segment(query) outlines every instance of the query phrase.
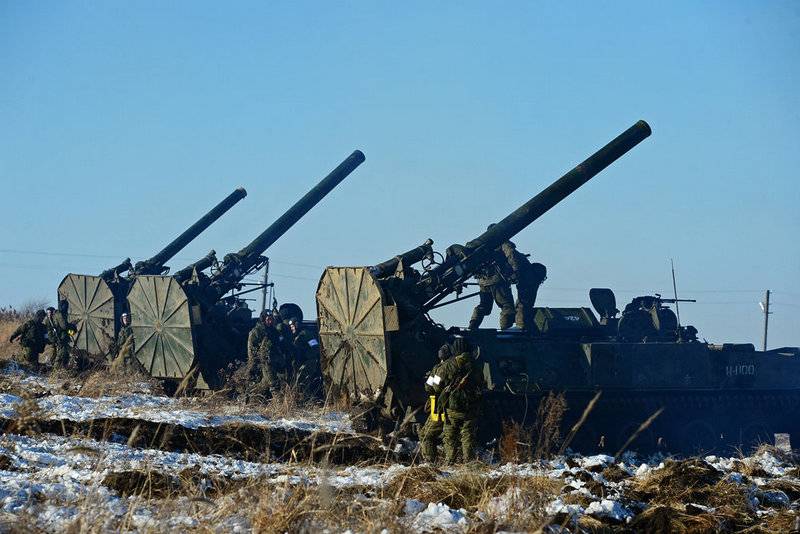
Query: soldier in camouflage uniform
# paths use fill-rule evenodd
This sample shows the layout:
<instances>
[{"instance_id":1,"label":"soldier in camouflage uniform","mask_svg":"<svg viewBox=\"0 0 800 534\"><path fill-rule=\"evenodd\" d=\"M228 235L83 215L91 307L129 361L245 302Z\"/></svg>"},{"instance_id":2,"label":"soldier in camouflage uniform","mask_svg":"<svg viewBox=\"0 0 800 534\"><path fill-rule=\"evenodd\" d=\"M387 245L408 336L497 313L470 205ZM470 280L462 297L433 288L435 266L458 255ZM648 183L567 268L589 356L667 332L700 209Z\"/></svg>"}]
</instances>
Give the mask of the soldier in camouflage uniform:
<instances>
[{"instance_id":1,"label":"soldier in camouflage uniform","mask_svg":"<svg viewBox=\"0 0 800 534\"><path fill-rule=\"evenodd\" d=\"M135 358L135 342L129 313L123 313L120 318L120 328L115 342L112 348L112 360L111 364L112 370L117 371L138 369L140 364Z\"/></svg>"},{"instance_id":2,"label":"soldier in camouflage uniform","mask_svg":"<svg viewBox=\"0 0 800 534\"><path fill-rule=\"evenodd\" d=\"M445 344L438 351L439 363L434 366L426 376L425 389L428 394L428 399L424 410L429 414L428 419L420 431L420 447L423 458L426 462L433 463L437 460L437 446L443 432L443 418L438 410L438 396L442 389L440 373L444 363L452 357L452 350L449 344Z\"/></svg>"},{"instance_id":3,"label":"soldier in camouflage uniform","mask_svg":"<svg viewBox=\"0 0 800 534\"><path fill-rule=\"evenodd\" d=\"M515 308L515 323L522 330L533 328L534 307L539 287L546 278L546 267L540 263L531 263L526 255L519 252L513 242L506 241L499 247L506 260L503 265L507 266L511 269L506 274L506 278L516 285L517 291L517 302Z\"/></svg>"},{"instance_id":4,"label":"soldier in camouflage uniform","mask_svg":"<svg viewBox=\"0 0 800 534\"><path fill-rule=\"evenodd\" d=\"M280 342L278 333L275 328L273 315L267 309L261 313L259 321L250 332L248 338L248 357L246 373L252 384L248 392L257 395L271 396L278 392L286 381L287 375L287 359Z\"/></svg>"},{"instance_id":5,"label":"soldier in camouflage uniform","mask_svg":"<svg viewBox=\"0 0 800 534\"><path fill-rule=\"evenodd\" d=\"M49 363L54 368L61 367L65 367L69 364L71 338L69 333L71 326L67 321L66 316L63 312L52 307L46 308L46 316L43 323L46 327L48 344L51 346Z\"/></svg>"},{"instance_id":6,"label":"soldier in camouflage uniform","mask_svg":"<svg viewBox=\"0 0 800 534\"><path fill-rule=\"evenodd\" d=\"M293 317L288 320L288 326L292 341L292 365L296 381L310 396L321 397L322 389L322 378L320 364L319 344L317 339L307 330L297 318Z\"/></svg>"},{"instance_id":7,"label":"soldier in camouflage uniform","mask_svg":"<svg viewBox=\"0 0 800 534\"><path fill-rule=\"evenodd\" d=\"M469 329L477 329L485 316L490 314L494 302L500 309L499 325L500 329L506 329L512 326L515 314L514 301L510 283L505 275L512 271L505 256L500 249L493 251L491 260L480 269L475 276L479 286L479 303L474 309L469 324ZM490 224L489 229L494 226Z\"/></svg>"},{"instance_id":8,"label":"soldier in camouflage uniform","mask_svg":"<svg viewBox=\"0 0 800 534\"><path fill-rule=\"evenodd\" d=\"M47 331L43 321L46 315L44 310L38 310L33 318L20 325L12 334L8 341L13 343L18 338L23 351L22 355L26 363L34 370L38 370L39 365L38 358L45 348Z\"/></svg>"},{"instance_id":9,"label":"soldier in camouflage uniform","mask_svg":"<svg viewBox=\"0 0 800 534\"><path fill-rule=\"evenodd\" d=\"M483 371L479 363L474 357L466 340L462 338L456 338L453 349L456 356L446 361L439 370L441 379L442 390L438 399L443 408L444 421L443 428L443 438L446 463L450 464L454 462L460 448L463 462L469 462L475 458L475 444L480 406L484 387Z\"/></svg>"}]
</instances>

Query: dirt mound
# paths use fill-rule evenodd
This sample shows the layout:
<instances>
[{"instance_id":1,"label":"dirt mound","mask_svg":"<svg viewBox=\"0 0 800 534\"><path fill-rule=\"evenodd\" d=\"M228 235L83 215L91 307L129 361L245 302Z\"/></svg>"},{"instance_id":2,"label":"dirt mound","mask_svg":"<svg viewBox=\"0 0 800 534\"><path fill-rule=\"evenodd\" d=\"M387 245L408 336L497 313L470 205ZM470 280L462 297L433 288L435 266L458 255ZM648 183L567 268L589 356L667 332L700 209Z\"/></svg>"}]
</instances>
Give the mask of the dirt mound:
<instances>
[{"instance_id":1,"label":"dirt mound","mask_svg":"<svg viewBox=\"0 0 800 534\"><path fill-rule=\"evenodd\" d=\"M0 470L9 471L16 471L17 467L11 458L3 454L0 454Z\"/></svg>"},{"instance_id":2,"label":"dirt mound","mask_svg":"<svg viewBox=\"0 0 800 534\"><path fill-rule=\"evenodd\" d=\"M122 496L140 496L146 498L164 498L177 493L180 487L180 482L176 477L157 471L124 471L108 473L104 478L102 484L107 487L118 492Z\"/></svg>"},{"instance_id":3,"label":"dirt mound","mask_svg":"<svg viewBox=\"0 0 800 534\"><path fill-rule=\"evenodd\" d=\"M703 460L697 458L681 461L668 461L664 468L655 470L643 479L635 481L628 495L650 505L648 514L636 519L642 522L644 532L667 525L673 527L678 524L698 530L679 530L679 532L695 532L708 531L709 522L713 521L713 530L725 532L745 530L758 522L750 492L751 485L745 477L739 482L726 478L724 474Z\"/></svg>"},{"instance_id":4,"label":"dirt mound","mask_svg":"<svg viewBox=\"0 0 800 534\"><path fill-rule=\"evenodd\" d=\"M631 495L638 500L657 504L686 503L707 503L715 491L715 485L722 480L723 474L706 461L697 458L681 461L668 460L662 469L653 470L647 477L635 481Z\"/></svg>"},{"instance_id":5,"label":"dirt mound","mask_svg":"<svg viewBox=\"0 0 800 534\"><path fill-rule=\"evenodd\" d=\"M609 482L620 482L632 476L626 471L616 464L612 464L607 467L601 472L602 476Z\"/></svg>"},{"instance_id":6,"label":"dirt mound","mask_svg":"<svg viewBox=\"0 0 800 534\"><path fill-rule=\"evenodd\" d=\"M697 515L691 515L675 507L666 505L657 505L647 509L634 518L630 525L631 531L653 534L701 534L717 531L718 523L712 515L705 513L701 513Z\"/></svg>"}]
</instances>

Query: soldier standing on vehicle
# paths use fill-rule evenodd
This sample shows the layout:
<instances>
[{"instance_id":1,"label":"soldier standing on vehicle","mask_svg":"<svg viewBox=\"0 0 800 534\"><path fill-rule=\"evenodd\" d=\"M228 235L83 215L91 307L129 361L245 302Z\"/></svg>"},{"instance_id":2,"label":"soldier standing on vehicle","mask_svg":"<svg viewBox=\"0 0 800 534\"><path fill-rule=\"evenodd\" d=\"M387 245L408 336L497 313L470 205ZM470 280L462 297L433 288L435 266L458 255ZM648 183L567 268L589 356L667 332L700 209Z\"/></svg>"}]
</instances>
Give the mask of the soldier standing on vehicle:
<instances>
[{"instance_id":1,"label":"soldier standing on vehicle","mask_svg":"<svg viewBox=\"0 0 800 534\"><path fill-rule=\"evenodd\" d=\"M43 323L47 332L47 340L51 347L49 364L54 368L65 367L69 364L70 340L71 342L69 331L70 326L67 322L65 314L60 310L57 311L53 306L46 309L46 316Z\"/></svg>"},{"instance_id":2,"label":"soldier standing on vehicle","mask_svg":"<svg viewBox=\"0 0 800 534\"><path fill-rule=\"evenodd\" d=\"M469 329L477 329L485 316L490 314L494 302L500 308L499 329L506 329L512 326L515 314L514 301L510 283L503 274L511 270L505 255L499 249L492 252L492 260L488 262L475 274L479 287L479 303L474 309L469 324Z\"/></svg>"},{"instance_id":3,"label":"soldier standing on vehicle","mask_svg":"<svg viewBox=\"0 0 800 534\"><path fill-rule=\"evenodd\" d=\"M442 390L438 399L444 416L443 437L446 464L454 463L459 448L462 454L462 460L467 463L475 458L475 447L478 419L484 386L483 372L467 341L463 338L456 338L452 349L456 355L445 362L439 370L441 379Z\"/></svg>"},{"instance_id":4,"label":"soldier standing on vehicle","mask_svg":"<svg viewBox=\"0 0 800 534\"><path fill-rule=\"evenodd\" d=\"M322 388L322 380L319 356L319 342L303 325L297 318L293 317L288 320L288 326L292 341L292 366L296 381L313 397L321 396Z\"/></svg>"},{"instance_id":5,"label":"soldier standing on vehicle","mask_svg":"<svg viewBox=\"0 0 800 534\"><path fill-rule=\"evenodd\" d=\"M253 385L247 389L252 394L266 396L271 396L278 392L286 381L287 371L287 360L281 346L275 329L273 316L269 310L264 310L261 314L258 322L250 332L248 338L248 358L246 372L248 379L253 381Z\"/></svg>"},{"instance_id":6,"label":"soldier standing on vehicle","mask_svg":"<svg viewBox=\"0 0 800 534\"><path fill-rule=\"evenodd\" d=\"M546 267L540 263L531 263L528 259L528 255L519 252L513 242L506 241L500 245L500 249L506 259L505 263L511 270L506 274L510 282L516 285L517 291L517 301L515 309L515 323L522 330L533 328L534 307L539 287L546 278Z\"/></svg>"},{"instance_id":7,"label":"soldier standing on vehicle","mask_svg":"<svg viewBox=\"0 0 800 534\"><path fill-rule=\"evenodd\" d=\"M43 322L46 315L44 310L38 310L35 314L33 318L26 321L15 330L9 338L9 342L13 342L18 338L23 351L22 355L26 363L30 366L32 370L38 370L39 366L38 358L45 348L47 330Z\"/></svg>"},{"instance_id":8,"label":"soldier standing on vehicle","mask_svg":"<svg viewBox=\"0 0 800 534\"><path fill-rule=\"evenodd\" d=\"M443 416L439 411L438 396L441 392L442 388L440 372L442 367L452 356L452 350L449 344L445 344L438 351L439 362L426 374L425 389L428 394L428 398L425 409L429 416L420 432L420 447L423 458L426 462L433 463L437 460L437 450L438 442L441 438L443 429Z\"/></svg>"}]
</instances>

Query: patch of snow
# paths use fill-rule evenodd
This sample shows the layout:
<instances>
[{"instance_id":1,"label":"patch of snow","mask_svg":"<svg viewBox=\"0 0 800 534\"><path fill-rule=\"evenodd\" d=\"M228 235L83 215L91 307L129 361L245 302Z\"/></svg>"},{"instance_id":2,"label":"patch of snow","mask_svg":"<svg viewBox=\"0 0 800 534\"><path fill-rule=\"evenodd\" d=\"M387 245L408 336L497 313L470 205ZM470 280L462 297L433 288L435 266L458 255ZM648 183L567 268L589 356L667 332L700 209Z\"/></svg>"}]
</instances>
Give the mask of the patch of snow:
<instances>
[{"instance_id":1,"label":"patch of snow","mask_svg":"<svg viewBox=\"0 0 800 534\"><path fill-rule=\"evenodd\" d=\"M578 464L584 469L588 470L592 468L599 467L605 467L610 464L614 463L614 458L610 456L602 454L590 456L577 458Z\"/></svg>"},{"instance_id":2,"label":"patch of snow","mask_svg":"<svg viewBox=\"0 0 800 534\"><path fill-rule=\"evenodd\" d=\"M684 506L688 513L691 509L696 512L698 511L706 513L714 513L715 508L700 504L696 503L688 503Z\"/></svg>"},{"instance_id":3,"label":"patch of snow","mask_svg":"<svg viewBox=\"0 0 800 534\"><path fill-rule=\"evenodd\" d=\"M603 500L591 502L584 512L591 516L608 518L620 522L626 522L633 518L634 514L629 510L618 502L614 500L606 499L601 499Z\"/></svg>"},{"instance_id":4,"label":"patch of snow","mask_svg":"<svg viewBox=\"0 0 800 534\"><path fill-rule=\"evenodd\" d=\"M426 505L422 502L418 500L414 499L406 499L404 507L404 514L407 516L415 516L421 512L426 509Z\"/></svg>"},{"instance_id":5,"label":"patch of snow","mask_svg":"<svg viewBox=\"0 0 800 534\"><path fill-rule=\"evenodd\" d=\"M16 416L17 410L17 405L23 401L20 397L10 394L0 393L0 417L9 418Z\"/></svg>"},{"instance_id":6,"label":"patch of snow","mask_svg":"<svg viewBox=\"0 0 800 534\"><path fill-rule=\"evenodd\" d=\"M448 505L441 503L429 503L426 509L416 514L412 522L412 528L417 531L422 532L432 532L438 530L466 530L469 524L465 509L452 510Z\"/></svg>"},{"instance_id":7,"label":"patch of snow","mask_svg":"<svg viewBox=\"0 0 800 534\"><path fill-rule=\"evenodd\" d=\"M642 478L648 475L653 469L651 466L646 463L643 463L635 470L634 475L637 477Z\"/></svg>"},{"instance_id":8,"label":"patch of snow","mask_svg":"<svg viewBox=\"0 0 800 534\"><path fill-rule=\"evenodd\" d=\"M561 498L556 498L547 505L545 510L548 515L565 514L572 516L578 516L584 514L585 511L583 507L577 504L565 504Z\"/></svg>"},{"instance_id":9,"label":"patch of snow","mask_svg":"<svg viewBox=\"0 0 800 534\"><path fill-rule=\"evenodd\" d=\"M735 483L740 484L744 483L744 476L742 473L736 472L732 472L727 475L726 475L725 479Z\"/></svg>"},{"instance_id":10,"label":"patch of snow","mask_svg":"<svg viewBox=\"0 0 800 534\"><path fill-rule=\"evenodd\" d=\"M283 428L311 432L321 430L333 433L354 433L348 414L337 412L327 413L321 416L309 415L302 418L271 418L257 413L245 414L212 414L197 407L187 406L187 400L141 394L131 394L120 396L106 396L95 398L61 395L54 395L41 398L36 401L45 418L55 420L86 421L99 418L125 418L177 425L192 429L228 425L239 425L246 424L271 428ZM14 395L2 394L0 398L0 417L14 417L16 406L22 399Z\"/></svg>"},{"instance_id":11,"label":"patch of snow","mask_svg":"<svg viewBox=\"0 0 800 534\"><path fill-rule=\"evenodd\" d=\"M787 494L780 490L759 491L758 495L759 501L768 506L783 508L790 506L791 501Z\"/></svg>"},{"instance_id":12,"label":"patch of snow","mask_svg":"<svg viewBox=\"0 0 800 534\"><path fill-rule=\"evenodd\" d=\"M758 465L767 473L773 476L781 476L785 475L788 466L769 452L764 452L750 458L750 462Z\"/></svg>"}]
</instances>

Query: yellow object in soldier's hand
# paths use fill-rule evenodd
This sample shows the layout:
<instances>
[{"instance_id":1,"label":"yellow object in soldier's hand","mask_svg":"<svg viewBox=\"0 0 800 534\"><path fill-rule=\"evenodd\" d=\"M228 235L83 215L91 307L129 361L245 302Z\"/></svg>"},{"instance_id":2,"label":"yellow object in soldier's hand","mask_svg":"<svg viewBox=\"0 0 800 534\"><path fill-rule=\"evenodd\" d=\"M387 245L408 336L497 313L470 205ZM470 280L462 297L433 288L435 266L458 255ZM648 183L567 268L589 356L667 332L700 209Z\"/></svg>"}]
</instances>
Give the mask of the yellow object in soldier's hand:
<instances>
[{"instance_id":1,"label":"yellow object in soldier's hand","mask_svg":"<svg viewBox=\"0 0 800 534\"><path fill-rule=\"evenodd\" d=\"M437 413L436 408L436 396L432 395L430 397L429 395L431 409L430 412L430 416L431 420L436 421L438 422L439 420L440 415Z\"/></svg>"}]
</instances>

